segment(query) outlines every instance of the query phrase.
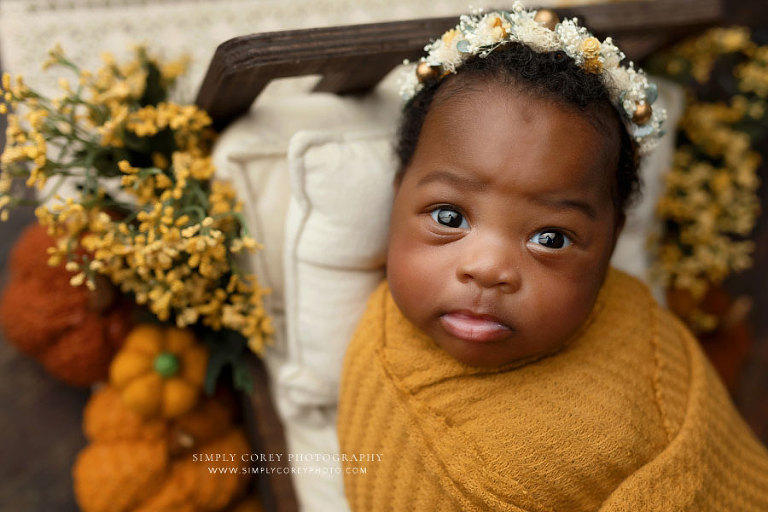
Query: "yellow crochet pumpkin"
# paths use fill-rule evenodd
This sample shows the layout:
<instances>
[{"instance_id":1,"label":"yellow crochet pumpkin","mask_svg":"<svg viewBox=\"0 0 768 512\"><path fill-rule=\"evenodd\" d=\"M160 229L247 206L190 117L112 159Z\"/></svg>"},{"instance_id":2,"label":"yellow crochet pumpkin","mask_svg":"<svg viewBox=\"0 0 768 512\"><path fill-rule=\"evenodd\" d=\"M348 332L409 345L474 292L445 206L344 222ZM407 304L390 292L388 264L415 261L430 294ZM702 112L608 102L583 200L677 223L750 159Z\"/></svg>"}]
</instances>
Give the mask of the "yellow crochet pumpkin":
<instances>
[{"instance_id":1,"label":"yellow crochet pumpkin","mask_svg":"<svg viewBox=\"0 0 768 512\"><path fill-rule=\"evenodd\" d=\"M128 334L123 347L110 364L110 382L119 392L126 405L143 416L171 418L178 416L192 409L197 402L204 382L208 358L207 348L197 342L191 330L142 323Z\"/></svg>"}]
</instances>

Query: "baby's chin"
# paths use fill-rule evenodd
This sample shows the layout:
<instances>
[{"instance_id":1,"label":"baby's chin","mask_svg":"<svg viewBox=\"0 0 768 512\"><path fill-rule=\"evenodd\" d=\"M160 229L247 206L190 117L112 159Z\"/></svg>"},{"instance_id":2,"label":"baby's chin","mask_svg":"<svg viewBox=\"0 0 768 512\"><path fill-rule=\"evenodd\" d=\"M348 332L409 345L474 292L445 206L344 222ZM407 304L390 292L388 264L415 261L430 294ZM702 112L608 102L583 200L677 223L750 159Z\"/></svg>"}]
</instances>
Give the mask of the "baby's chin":
<instances>
[{"instance_id":1,"label":"baby's chin","mask_svg":"<svg viewBox=\"0 0 768 512\"><path fill-rule=\"evenodd\" d=\"M514 345L514 341L509 339L479 343L474 343L442 336L433 336L433 339L438 346L454 359L467 366L489 369L505 369L521 366L545 357L559 351L563 344L559 344L554 348L536 351L522 351Z\"/></svg>"}]
</instances>

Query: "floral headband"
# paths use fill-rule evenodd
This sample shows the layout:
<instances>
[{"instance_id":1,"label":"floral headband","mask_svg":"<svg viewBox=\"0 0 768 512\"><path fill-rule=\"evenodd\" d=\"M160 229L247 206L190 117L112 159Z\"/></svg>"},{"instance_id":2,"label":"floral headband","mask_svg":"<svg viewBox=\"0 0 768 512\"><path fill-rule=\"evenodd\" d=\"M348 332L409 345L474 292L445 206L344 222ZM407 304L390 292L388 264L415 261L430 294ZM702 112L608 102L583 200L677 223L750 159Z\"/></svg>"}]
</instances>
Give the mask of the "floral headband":
<instances>
[{"instance_id":1,"label":"floral headband","mask_svg":"<svg viewBox=\"0 0 768 512\"><path fill-rule=\"evenodd\" d=\"M426 56L421 58L414 71L407 72L402 83L401 95L406 102L413 98L428 82L440 79L455 72L471 56L485 57L498 47L508 42L521 42L537 52L564 51L584 71L600 75L609 91L610 99L619 112L630 134L638 144L640 154L644 155L653 149L664 132L660 127L666 118L666 110L651 107L658 95L657 88L641 69L635 69L631 61L626 67L619 64L626 57L608 37L602 43L585 28L579 26L576 19L561 20L550 10L526 10L520 2L515 2L511 11L474 12L469 15L462 15L458 25L444 33L441 38L425 46Z\"/></svg>"}]
</instances>

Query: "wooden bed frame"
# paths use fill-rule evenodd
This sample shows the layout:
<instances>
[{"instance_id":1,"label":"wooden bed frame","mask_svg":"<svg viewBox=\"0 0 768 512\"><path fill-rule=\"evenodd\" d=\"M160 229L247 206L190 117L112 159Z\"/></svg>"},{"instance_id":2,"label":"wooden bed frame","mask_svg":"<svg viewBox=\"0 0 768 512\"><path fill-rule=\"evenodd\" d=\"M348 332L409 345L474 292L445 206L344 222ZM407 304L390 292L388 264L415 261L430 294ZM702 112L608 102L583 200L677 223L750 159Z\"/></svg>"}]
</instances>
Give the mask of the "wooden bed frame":
<instances>
[{"instance_id":1,"label":"wooden bed frame","mask_svg":"<svg viewBox=\"0 0 768 512\"><path fill-rule=\"evenodd\" d=\"M247 112L258 95L270 81L278 78L316 74L322 77L314 90L344 94L359 94L371 90L392 69L406 59L417 60L422 54L423 46L432 38L456 24L456 16L393 22L253 34L232 39L218 46L195 102L210 114L217 130L222 130L237 117ZM630 59L640 62L651 53L694 32L715 24L741 23L753 26L768 26L768 14L759 0L645 0L583 6L556 10L560 18L577 16L598 35L610 33ZM263 453L287 453L282 426L270 399L266 370L259 359L248 356L256 391L242 400L253 450ZM266 511L294 512L299 509L290 476L272 472L255 479ZM262 463L268 468L289 468L286 456L283 461Z\"/></svg>"}]
</instances>

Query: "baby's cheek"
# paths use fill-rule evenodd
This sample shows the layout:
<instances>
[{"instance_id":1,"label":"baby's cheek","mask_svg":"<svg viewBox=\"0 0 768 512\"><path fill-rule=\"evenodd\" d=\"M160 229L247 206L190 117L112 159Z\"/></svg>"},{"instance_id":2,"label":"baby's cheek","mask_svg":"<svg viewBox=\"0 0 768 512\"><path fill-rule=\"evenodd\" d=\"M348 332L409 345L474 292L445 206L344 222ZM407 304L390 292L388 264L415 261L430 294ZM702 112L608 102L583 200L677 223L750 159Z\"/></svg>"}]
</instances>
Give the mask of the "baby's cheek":
<instances>
[{"instance_id":1,"label":"baby's cheek","mask_svg":"<svg viewBox=\"0 0 768 512\"><path fill-rule=\"evenodd\" d=\"M560 330L560 335L564 343L568 339L580 329L588 318L593 309L599 288L598 283L591 280L573 284L563 295L563 299L559 305L559 316L562 320L563 324Z\"/></svg>"},{"instance_id":2,"label":"baby's cheek","mask_svg":"<svg viewBox=\"0 0 768 512\"><path fill-rule=\"evenodd\" d=\"M435 294L434 286L442 280L434 272L435 266L431 260L430 250L416 244L410 239L394 237L390 242L387 265L387 277L393 298L403 313L408 319L417 324L421 323L428 314L426 310Z\"/></svg>"},{"instance_id":3,"label":"baby's cheek","mask_svg":"<svg viewBox=\"0 0 768 512\"><path fill-rule=\"evenodd\" d=\"M523 270L523 285L513 297L513 302L519 309L514 313L520 323L528 329L534 339L541 339L546 344L556 344L575 330L574 324L579 324L588 314L591 309L592 291L584 288L585 284L582 279L562 272L557 272L547 269L529 267Z\"/></svg>"}]
</instances>

